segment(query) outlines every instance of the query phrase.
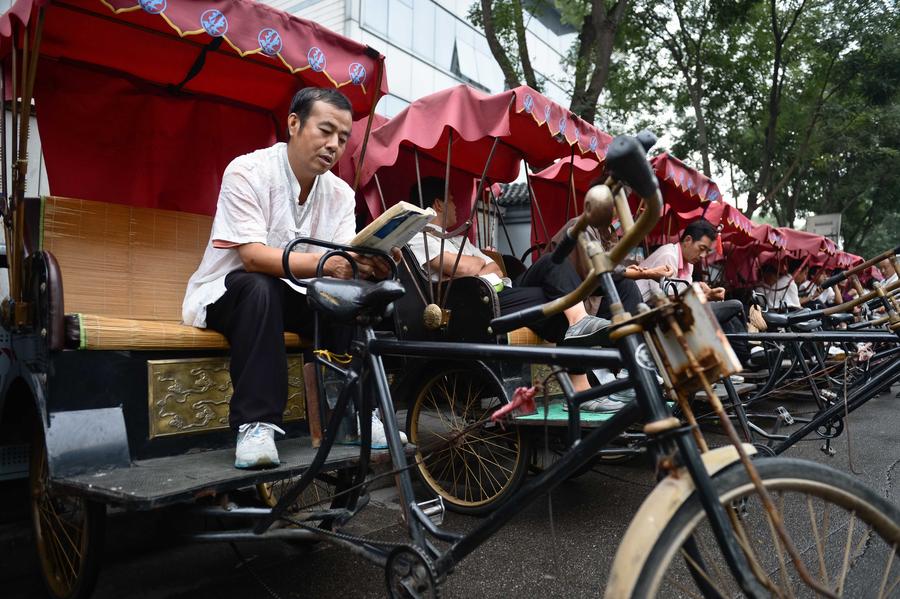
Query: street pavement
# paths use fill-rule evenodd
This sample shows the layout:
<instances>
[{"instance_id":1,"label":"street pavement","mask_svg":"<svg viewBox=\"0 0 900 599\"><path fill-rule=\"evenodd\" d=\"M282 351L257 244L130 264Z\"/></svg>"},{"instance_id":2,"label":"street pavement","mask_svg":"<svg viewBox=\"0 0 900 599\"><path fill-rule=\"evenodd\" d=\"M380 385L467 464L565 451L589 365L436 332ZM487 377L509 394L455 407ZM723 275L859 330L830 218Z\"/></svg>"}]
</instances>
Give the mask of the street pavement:
<instances>
[{"instance_id":1,"label":"street pavement","mask_svg":"<svg viewBox=\"0 0 900 599\"><path fill-rule=\"evenodd\" d=\"M384 597L384 571L343 550L323 544L307 547L278 542L198 545L177 543L178 522L166 513L146 514L113 514L109 519L105 558L94 599L247 599L341 597L346 598ZM443 586L444 597L508 598L513 597L596 597L601 594L618 544L637 508L653 486L654 478L643 459L625 465L605 466L571 481L521 511L517 517L459 565ZM850 455L855 475L879 494L900 505L900 441L900 405L899 386L862 407L850 417L850 436L845 432L834 444L836 455L829 458L819 451L821 440L805 441L788 451L786 456L806 458L850 472ZM0 523L0 597L22 599L40 596L32 546L25 522ZM374 492L372 506L354 522L354 530L392 541L403 541L395 495L389 488ZM448 513L445 526L454 531L468 531L480 520Z\"/></svg>"}]
</instances>

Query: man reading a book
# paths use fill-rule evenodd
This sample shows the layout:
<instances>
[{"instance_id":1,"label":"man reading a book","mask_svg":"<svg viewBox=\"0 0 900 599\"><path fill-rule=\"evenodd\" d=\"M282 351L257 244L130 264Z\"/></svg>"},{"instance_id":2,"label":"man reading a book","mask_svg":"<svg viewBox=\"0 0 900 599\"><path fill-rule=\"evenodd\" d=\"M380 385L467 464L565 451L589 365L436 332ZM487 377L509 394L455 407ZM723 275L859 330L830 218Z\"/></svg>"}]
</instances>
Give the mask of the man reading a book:
<instances>
[{"instance_id":1,"label":"man reading a book","mask_svg":"<svg viewBox=\"0 0 900 599\"><path fill-rule=\"evenodd\" d=\"M343 154L351 131L352 115L350 100L334 89L304 88L294 96L287 119L288 141L235 158L224 172L210 239L200 265L189 281L183 305L183 319L186 324L216 330L226 337L231 347L230 373L234 392L230 401L230 425L237 433L236 468L270 467L280 464L273 434L280 429L287 396L287 360L283 333L287 330L310 336L314 317L304 295L283 281L282 256L284 245L300 235L340 244L349 242L355 235L355 201L352 189L330 171ZM301 245L290 256L290 269L299 278L314 277L323 248ZM355 256L361 276L381 278L390 271L382 260ZM325 275L345 279L352 277L351 265L342 258L331 258L324 266ZM328 347L340 352L349 341L349 331L339 329L326 343ZM385 438L380 420L373 423L373 445Z\"/></svg>"},{"instance_id":2,"label":"man reading a book","mask_svg":"<svg viewBox=\"0 0 900 599\"><path fill-rule=\"evenodd\" d=\"M570 262L566 261L558 265L553 263L550 255L545 255L514 280L503 277L500 267L490 258L461 235L445 239L441 258L441 238L431 233L415 235L408 244L419 265L431 274L433 280L437 281L441 271L445 277L480 276L496 287L501 313L505 314L536 306L563 296L577 288L581 281ZM588 314L580 302L562 313L529 325L532 330L547 341L581 345L598 345L604 338L609 321ZM443 229L445 223L448 228L456 223L456 206L451 195L445 200L445 181L439 178L427 176L421 183L423 208L431 207L437 212L431 224ZM577 390L585 389L589 386L585 375L573 375L572 381ZM607 402L596 411L613 411L622 406L616 402L601 400ZM410 203L418 204L420 186L414 185L410 192ZM458 265L453 269L461 247L462 251Z\"/></svg>"}]
</instances>

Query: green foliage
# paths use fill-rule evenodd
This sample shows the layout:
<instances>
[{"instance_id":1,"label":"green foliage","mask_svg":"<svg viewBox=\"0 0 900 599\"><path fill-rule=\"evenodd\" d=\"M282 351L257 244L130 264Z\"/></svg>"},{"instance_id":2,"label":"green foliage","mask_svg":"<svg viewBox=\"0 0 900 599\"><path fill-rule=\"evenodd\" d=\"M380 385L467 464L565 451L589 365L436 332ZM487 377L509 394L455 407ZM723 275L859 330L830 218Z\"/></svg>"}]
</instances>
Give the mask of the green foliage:
<instances>
[{"instance_id":1,"label":"green foliage","mask_svg":"<svg viewBox=\"0 0 900 599\"><path fill-rule=\"evenodd\" d=\"M699 107L705 120L709 157L721 187L745 203L755 191L761 213L788 227L807 214L842 212L846 250L870 255L900 241L900 31L900 14L893 3L871 0L832 0L775 2L778 29L773 32L770 0L645 0L637 3L620 41L600 113L614 123L634 123L635 112L672 137L671 151L700 167L701 158L697 111L692 102L691 82L702 81ZM711 33L697 43L706 23ZM776 39L784 41L776 55ZM679 68L679 59L692 69ZM778 79L773 78L778 57ZM732 182L722 177L733 173Z\"/></svg>"}]
</instances>

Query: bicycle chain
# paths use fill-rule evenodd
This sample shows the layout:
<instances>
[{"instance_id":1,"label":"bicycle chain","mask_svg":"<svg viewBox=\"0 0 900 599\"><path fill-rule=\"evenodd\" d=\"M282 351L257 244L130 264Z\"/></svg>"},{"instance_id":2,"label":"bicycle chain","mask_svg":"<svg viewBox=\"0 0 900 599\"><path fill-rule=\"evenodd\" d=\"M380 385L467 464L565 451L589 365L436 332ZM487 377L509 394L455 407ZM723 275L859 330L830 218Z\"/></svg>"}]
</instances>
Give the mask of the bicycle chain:
<instances>
[{"instance_id":1,"label":"bicycle chain","mask_svg":"<svg viewBox=\"0 0 900 599\"><path fill-rule=\"evenodd\" d=\"M302 522L289 517L282 517L281 519L290 523L300 528L323 535L344 540L355 543L361 543L393 548L402 547L408 547L407 543L397 543L385 541L381 541L353 535L328 530L308 525Z\"/></svg>"}]
</instances>

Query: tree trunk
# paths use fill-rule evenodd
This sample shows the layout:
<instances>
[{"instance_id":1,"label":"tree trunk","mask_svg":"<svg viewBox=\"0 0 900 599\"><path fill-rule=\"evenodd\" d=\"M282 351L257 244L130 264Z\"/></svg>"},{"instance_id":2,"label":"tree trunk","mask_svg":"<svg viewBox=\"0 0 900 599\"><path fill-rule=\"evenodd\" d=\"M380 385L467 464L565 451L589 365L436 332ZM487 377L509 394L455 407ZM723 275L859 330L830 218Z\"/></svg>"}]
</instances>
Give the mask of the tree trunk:
<instances>
[{"instance_id":1,"label":"tree trunk","mask_svg":"<svg viewBox=\"0 0 900 599\"><path fill-rule=\"evenodd\" d=\"M526 84L539 91L539 85L531 63L527 45L526 30L523 20L523 10L521 0L512 0L514 25L517 42L519 59L521 63Z\"/></svg>"},{"instance_id":2,"label":"tree trunk","mask_svg":"<svg viewBox=\"0 0 900 599\"><path fill-rule=\"evenodd\" d=\"M606 0L592 0L591 14L585 17L579 37L580 44L576 69L576 75L570 110L588 122L595 122L597 103L600 94L604 88L609 76L611 56L615 41L615 37L629 4L629 0L617 0L611 11L607 12ZM594 70L589 71L591 62Z\"/></svg>"},{"instance_id":3,"label":"tree trunk","mask_svg":"<svg viewBox=\"0 0 900 599\"><path fill-rule=\"evenodd\" d=\"M711 177L711 171L710 150L707 130L702 102L703 85L702 74L699 74L693 85L689 89L692 106L694 111L697 124L698 144L701 155L703 172L707 177Z\"/></svg>"},{"instance_id":4,"label":"tree trunk","mask_svg":"<svg viewBox=\"0 0 900 599\"><path fill-rule=\"evenodd\" d=\"M492 0L481 0L482 17L484 30L490 51L503 72L506 88L511 89L520 85L520 81L516 72L497 36L494 24L492 8Z\"/></svg>"}]
</instances>

